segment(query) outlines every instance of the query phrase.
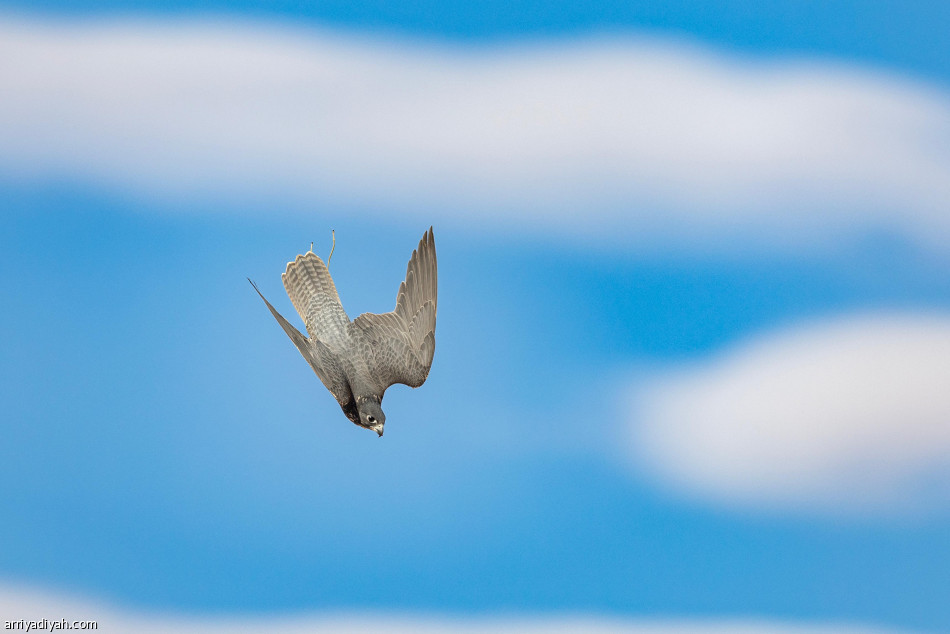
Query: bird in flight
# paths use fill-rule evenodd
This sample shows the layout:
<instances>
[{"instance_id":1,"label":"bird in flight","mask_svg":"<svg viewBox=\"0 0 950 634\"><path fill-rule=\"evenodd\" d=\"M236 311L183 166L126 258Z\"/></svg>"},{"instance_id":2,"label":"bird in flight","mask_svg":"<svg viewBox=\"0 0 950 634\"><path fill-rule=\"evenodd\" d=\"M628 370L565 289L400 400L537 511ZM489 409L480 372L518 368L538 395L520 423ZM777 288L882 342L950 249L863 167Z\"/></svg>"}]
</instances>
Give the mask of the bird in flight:
<instances>
[{"instance_id":1,"label":"bird in flight","mask_svg":"<svg viewBox=\"0 0 950 634\"><path fill-rule=\"evenodd\" d=\"M305 324L309 337L304 336L271 305L252 281L253 286L278 322L325 386L336 399L349 420L382 436L385 422L381 404L386 388L398 382L414 388L424 384L430 370L434 354L437 299L437 263L433 232L431 226L410 258L405 279L400 286L394 311L382 314L364 313L351 321L343 308L327 266L312 250L289 263L281 277L286 291Z\"/></svg>"}]
</instances>

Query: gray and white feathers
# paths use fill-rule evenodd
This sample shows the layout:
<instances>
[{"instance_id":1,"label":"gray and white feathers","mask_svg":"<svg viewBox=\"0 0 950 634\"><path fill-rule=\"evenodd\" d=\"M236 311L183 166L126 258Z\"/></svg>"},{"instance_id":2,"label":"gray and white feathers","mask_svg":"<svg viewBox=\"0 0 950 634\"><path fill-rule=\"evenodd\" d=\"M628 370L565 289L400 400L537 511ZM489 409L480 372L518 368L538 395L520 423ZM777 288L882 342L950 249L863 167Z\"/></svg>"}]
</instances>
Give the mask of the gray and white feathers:
<instances>
[{"instance_id":1,"label":"gray and white feathers","mask_svg":"<svg viewBox=\"0 0 950 634\"><path fill-rule=\"evenodd\" d=\"M280 325L352 422L382 435L386 418L380 406L385 390L394 383L402 383L414 388L424 383L431 368L435 346L435 329L437 306L437 263L433 232L431 226L409 260L405 281L400 286L394 311L385 314L364 313L351 321L342 307L333 280L323 260L311 251L288 263L282 281L290 299L304 322L309 336L305 336L283 317L252 284Z\"/></svg>"}]
</instances>

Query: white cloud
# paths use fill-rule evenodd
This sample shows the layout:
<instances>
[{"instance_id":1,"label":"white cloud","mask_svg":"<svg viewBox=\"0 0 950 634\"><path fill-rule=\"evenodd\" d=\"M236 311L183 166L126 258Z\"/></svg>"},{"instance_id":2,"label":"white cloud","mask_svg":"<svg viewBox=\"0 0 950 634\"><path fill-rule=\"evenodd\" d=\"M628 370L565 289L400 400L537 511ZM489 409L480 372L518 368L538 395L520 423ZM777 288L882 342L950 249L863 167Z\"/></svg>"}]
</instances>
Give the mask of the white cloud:
<instances>
[{"instance_id":1,"label":"white cloud","mask_svg":"<svg viewBox=\"0 0 950 634\"><path fill-rule=\"evenodd\" d=\"M844 512L872 512L921 509L950 499L950 317L894 314L856 317L789 330L750 341L695 367L674 372L636 389L632 444L639 466L660 481L688 495L732 505Z\"/></svg>"},{"instance_id":2,"label":"white cloud","mask_svg":"<svg viewBox=\"0 0 950 634\"><path fill-rule=\"evenodd\" d=\"M78 631L122 632L126 634L158 634L175 631L184 634L266 633L277 631L293 634L356 634L360 633L389 634L434 634L444 632L467 634L537 634L579 632L594 634L766 634L895 634L895 630L843 625L807 625L749 620L685 621L641 621L582 617L550 618L493 619L489 618L459 619L398 615L277 616L185 617L120 611L102 604L34 591L0 587L0 622L25 620L42 621L97 621L97 629Z\"/></svg>"},{"instance_id":3,"label":"white cloud","mask_svg":"<svg viewBox=\"0 0 950 634\"><path fill-rule=\"evenodd\" d=\"M885 75L817 62L752 62L682 45L629 37L498 47L464 47L366 38L332 32L204 21L40 22L8 18L0 20L0 179L38 179L65 176L154 196L257 201L258 207L312 209L318 204L475 221L528 225L541 218L554 229L629 236L661 232L689 240L754 234L795 241L833 239L843 230L895 229L922 240L946 241L950 232L950 96L934 88Z\"/></svg>"}]
</instances>

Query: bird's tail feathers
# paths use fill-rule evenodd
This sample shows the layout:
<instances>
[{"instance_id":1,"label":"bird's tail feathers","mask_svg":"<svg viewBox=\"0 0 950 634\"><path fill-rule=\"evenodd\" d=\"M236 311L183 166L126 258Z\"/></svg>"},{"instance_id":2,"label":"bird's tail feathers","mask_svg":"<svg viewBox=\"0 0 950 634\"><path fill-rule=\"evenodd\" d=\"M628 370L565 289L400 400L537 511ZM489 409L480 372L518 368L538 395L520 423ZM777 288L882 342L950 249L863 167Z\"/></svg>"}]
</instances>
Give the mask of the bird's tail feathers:
<instances>
[{"instance_id":1,"label":"bird's tail feathers","mask_svg":"<svg viewBox=\"0 0 950 634\"><path fill-rule=\"evenodd\" d=\"M306 254L298 255L294 261L288 264L285 273L281 276L287 293L299 314L304 318L313 298L319 294L326 295L335 302L339 302L338 294L331 276L326 265L321 258L311 251Z\"/></svg>"}]
</instances>

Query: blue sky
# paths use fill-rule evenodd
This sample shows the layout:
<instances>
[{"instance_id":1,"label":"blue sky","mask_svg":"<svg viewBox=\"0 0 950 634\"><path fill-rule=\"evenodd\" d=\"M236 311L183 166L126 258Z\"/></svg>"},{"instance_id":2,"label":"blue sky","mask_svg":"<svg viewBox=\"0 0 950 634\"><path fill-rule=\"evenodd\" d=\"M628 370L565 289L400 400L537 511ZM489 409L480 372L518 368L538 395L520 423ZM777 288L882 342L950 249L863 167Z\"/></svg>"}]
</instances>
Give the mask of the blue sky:
<instances>
[{"instance_id":1,"label":"blue sky","mask_svg":"<svg viewBox=\"0 0 950 634\"><path fill-rule=\"evenodd\" d=\"M0 112L0 254L7 340L0 364L5 441L0 447L0 577L7 585L102 599L126 609L213 616L344 612L419 616L570 615L698 620L747 619L790 624L832 623L937 633L950 627L949 417L945 398L929 393L907 405L922 377L950 377L942 356L950 298L946 253L947 152L931 148L949 135L950 10L940 3L626 3L482 4L304 3L2 2L0 29L23 36L8 72L17 97ZM286 316L293 313L278 279L285 263L310 245L325 254L331 227L338 238L331 269L349 315L390 310L411 249L434 223L441 272L436 364L422 389L395 387L386 394L387 435L380 440L348 423L245 282L249 275ZM567 81L547 55L594 77L605 61L672 70L670 84L689 86L708 69L711 88L686 104L688 112L722 104L708 131L694 121L646 158L605 138L585 146L596 126L572 132L570 97L555 115L566 146L546 145L552 134L489 140L465 133L465 111L426 137L411 117L371 109L402 91L423 110L445 94L424 92L430 77L488 82L470 119L478 130L483 112L541 105L508 101L492 68L540 87ZM78 89L51 70L42 51L72 36L42 31L53 23L80 30L107 18L151 47L176 40L166 31L142 35L143 24L196 24L197 41L271 51L278 61L295 58L275 44L273 28L298 27L287 39L330 43L313 68L332 67L336 49L364 54L371 77L394 77L380 99L368 90L338 109L316 88L291 104L298 79L275 88L277 106L244 85L207 76L207 96L242 94L255 108L221 111L221 136L193 100L165 117L182 87L161 73L167 53L141 53L143 82L124 91L120 71L91 53ZM894 332L923 336L920 347L887 338L883 366L906 368L897 383L841 352L841 385L857 381L862 407L814 391L806 376L767 355L771 345L808 346L810 324L843 323L873 350L889 330L863 326L864 316L894 316ZM656 419L727 445L720 431L750 415L737 401L767 412L752 423L792 475L775 476L755 459L757 447L724 447L696 477L677 437L645 458L629 437L658 427L636 404L644 392L658 401ZM714 411L734 359L761 358L755 373L787 375L787 401L747 393ZM734 146L717 135L763 113L805 139L834 139L785 154L772 136ZM285 130L260 123L276 116L330 123L298 148L292 124L285 145L268 145ZM661 386L692 385L695 367L703 412L686 421ZM284 66L222 47L259 84ZM379 144L353 131L380 118L408 134ZM604 157L657 172L631 185ZM856 119L853 129L823 128L825 108ZM604 116L651 107L632 99ZM525 59L510 51L523 43L541 46ZM437 143L441 133L458 140L458 153ZM497 66L479 66L482 54L500 56ZM712 148L705 164L693 138ZM259 138L240 122L261 124Z\"/></svg>"},{"instance_id":2,"label":"blue sky","mask_svg":"<svg viewBox=\"0 0 950 634\"><path fill-rule=\"evenodd\" d=\"M528 37L572 36L589 31L642 31L674 37L696 38L708 43L765 55L798 54L810 56L832 55L840 59L873 63L946 81L950 73L950 46L944 36L950 20L950 10L944 2L920 2L833 0L829 2L776 0L757 2L742 0L656 2L652 0L540 3L524 0L473 3L428 1L408 3L382 0L374 2L226 1L197 2L189 0L170 2L115 0L56 0L6 1L2 4L13 9L83 16L133 13L166 14L222 13L303 21L350 28L403 33L437 38L487 40L501 38L522 39Z\"/></svg>"}]
</instances>

